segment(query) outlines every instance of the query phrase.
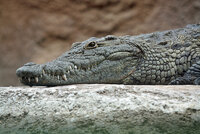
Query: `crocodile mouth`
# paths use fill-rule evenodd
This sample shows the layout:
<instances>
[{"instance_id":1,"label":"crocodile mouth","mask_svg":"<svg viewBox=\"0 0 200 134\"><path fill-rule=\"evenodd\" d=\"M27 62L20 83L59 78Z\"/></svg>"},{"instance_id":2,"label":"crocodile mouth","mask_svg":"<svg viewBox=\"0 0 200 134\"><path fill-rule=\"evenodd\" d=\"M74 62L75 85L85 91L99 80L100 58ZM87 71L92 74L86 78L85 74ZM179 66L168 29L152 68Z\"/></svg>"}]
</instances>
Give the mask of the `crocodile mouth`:
<instances>
[{"instance_id":1,"label":"crocodile mouth","mask_svg":"<svg viewBox=\"0 0 200 134\"><path fill-rule=\"evenodd\" d=\"M27 85L33 86L36 85L36 86L39 85L44 86L42 85L49 86L47 85L52 86L60 84L61 85L66 84L70 81L72 81L72 78L77 75L79 70L79 72L82 70L86 71L87 70L84 68L79 69L76 65L67 66L68 69L64 69L60 68L58 70L54 70L46 68L46 65L35 65L37 66L41 66L40 69L34 69L38 67L30 66L26 66L26 65L22 67L18 69L17 69L16 73L19 78L19 81L24 84ZM90 70L90 68L86 69L89 70ZM33 71L36 70L38 71Z\"/></svg>"},{"instance_id":2,"label":"crocodile mouth","mask_svg":"<svg viewBox=\"0 0 200 134\"><path fill-rule=\"evenodd\" d=\"M51 73L46 72L43 68L42 73L41 75L37 75L33 76L35 75L29 77L25 76L21 76L21 78L19 75L19 81L23 83L23 84L30 85L41 85L45 84L45 81L50 81L47 79L54 79L55 82L55 80L58 81L66 81L68 80L67 75L68 74L71 72L69 70L68 73L64 74L60 74L56 75Z\"/></svg>"},{"instance_id":3,"label":"crocodile mouth","mask_svg":"<svg viewBox=\"0 0 200 134\"><path fill-rule=\"evenodd\" d=\"M28 63L29 64L26 64L22 67L18 69L17 69L16 73L19 78L19 81L24 84L26 85L33 86L47 86L64 85L71 84L88 83L92 83L92 82L91 76L96 74L95 73L99 68L99 64L94 64L90 66L84 66L76 65L72 63L68 63L63 67L64 66L60 66L60 67L56 64L51 63L47 65L46 64L42 65L38 65L31 63L32 64Z\"/></svg>"}]
</instances>

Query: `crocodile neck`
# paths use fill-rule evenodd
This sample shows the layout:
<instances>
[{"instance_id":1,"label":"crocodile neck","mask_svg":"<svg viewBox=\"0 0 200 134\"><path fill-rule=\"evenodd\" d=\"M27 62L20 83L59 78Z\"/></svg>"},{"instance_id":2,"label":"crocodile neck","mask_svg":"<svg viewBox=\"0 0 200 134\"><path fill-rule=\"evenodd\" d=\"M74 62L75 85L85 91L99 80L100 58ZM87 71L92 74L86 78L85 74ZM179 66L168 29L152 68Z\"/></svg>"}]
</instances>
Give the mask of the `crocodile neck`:
<instances>
[{"instance_id":1,"label":"crocodile neck","mask_svg":"<svg viewBox=\"0 0 200 134\"><path fill-rule=\"evenodd\" d=\"M199 43L199 41L195 39L187 40L186 41L187 35L186 37L185 35L181 41L186 40L184 43L182 45L180 42L180 40L178 40L172 44L172 40L166 41L165 40L164 44L171 44L161 47L160 48L160 43L156 44L157 47L152 48L152 44L148 45L150 43L143 41L142 41L138 44L143 44L139 46L144 50L145 55L140 61L138 64L137 68L134 69L134 71L130 72L128 76L124 80L124 84L150 84L148 85L157 84L167 85L169 82L179 77L184 75L184 73L188 70L190 66L200 60L200 46L195 45Z\"/></svg>"}]
</instances>

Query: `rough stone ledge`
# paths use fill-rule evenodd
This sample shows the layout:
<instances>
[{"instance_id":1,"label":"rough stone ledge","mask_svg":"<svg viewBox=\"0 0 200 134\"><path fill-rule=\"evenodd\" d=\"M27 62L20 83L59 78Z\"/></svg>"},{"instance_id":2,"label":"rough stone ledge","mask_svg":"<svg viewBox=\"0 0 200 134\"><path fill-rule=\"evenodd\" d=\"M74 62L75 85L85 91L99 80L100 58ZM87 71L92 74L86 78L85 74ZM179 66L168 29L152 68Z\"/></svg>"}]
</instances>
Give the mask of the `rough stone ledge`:
<instances>
[{"instance_id":1,"label":"rough stone ledge","mask_svg":"<svg viewBox=\"0 0 200 134\"><path fill-rule=\"evenodd\" d=\"M200 86L147 86L123 85L101 84L95 84L91 85L83 84L81 85L75 85L52 87L0 87L0 133L5 134L9 133L20 134L24 133L29 134L37 133L46 134L87 134L100 133L111 134L140 134L144 133L153 134L169 133L184 134L200 134Z\"/></svg>"}]
</instances>

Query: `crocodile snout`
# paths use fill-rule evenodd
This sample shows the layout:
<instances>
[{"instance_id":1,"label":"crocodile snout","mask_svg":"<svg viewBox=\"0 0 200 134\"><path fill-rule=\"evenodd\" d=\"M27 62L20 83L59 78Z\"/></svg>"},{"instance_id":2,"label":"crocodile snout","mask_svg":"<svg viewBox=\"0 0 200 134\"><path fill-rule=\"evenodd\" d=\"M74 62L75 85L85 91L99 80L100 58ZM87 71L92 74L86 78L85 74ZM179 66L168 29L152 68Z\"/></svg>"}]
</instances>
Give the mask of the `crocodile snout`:
<instances>
[{"instance_id":1,"label":"crocodile snout","mask_svg":"<svg viewBox=\"0 0 200 134\"><path fill-rule=\"evenodd\" d=\"M33 63L34 62L29 62L31 63L26 63L25 65L21 67L16 70L16 74L19 78L21 82L25 84L29 83L30 85L34 83L38 83L39 79L41 75L42 74L38 72L43 72L41 71L42 69L41 65Z\"/></svg>"},{"instance_id":2,"label":"crocodile snout","mask_svg":"<svg viewBox=\"0 0 200 134\"><path fill-rule=\"evenodd\" d=\"M38 65L32 62L28 62L30 63L23 64L25 65L21 67L16 70L16 73L18 77L22 77L26 75L27 76L28 75L29 76L33 75L33 67L36 65Z\"/></svg>"}]
</instances>

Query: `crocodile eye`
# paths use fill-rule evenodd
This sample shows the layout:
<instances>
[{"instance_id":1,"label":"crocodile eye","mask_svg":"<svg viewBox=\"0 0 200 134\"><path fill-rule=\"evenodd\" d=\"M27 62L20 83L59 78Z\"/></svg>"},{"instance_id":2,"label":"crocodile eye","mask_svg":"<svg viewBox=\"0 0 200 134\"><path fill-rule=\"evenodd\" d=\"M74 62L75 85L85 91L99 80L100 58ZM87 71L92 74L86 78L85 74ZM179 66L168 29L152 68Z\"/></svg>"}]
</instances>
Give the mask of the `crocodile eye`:
<instances>
[{"instance_id":1,"label":"crocodile eye","mask_svg":"<svg viewBox=\"0 0 200 134\"><path fill-rule=\"evenodd\" d=\"M98 47L97 46L96 42L91 42L85 46L86 49L90 49Z\"/></svg>"},{"instance_id":2,"label":"crocodile eye","mask_svg":"<svg viewBox=\"0 0 200 134\"><path fill-rule=\"evenodd\" d=\"M94 42L90 42L88 45L88 47L95 47L96 43Z\"/></svg>"}]
</instances>

